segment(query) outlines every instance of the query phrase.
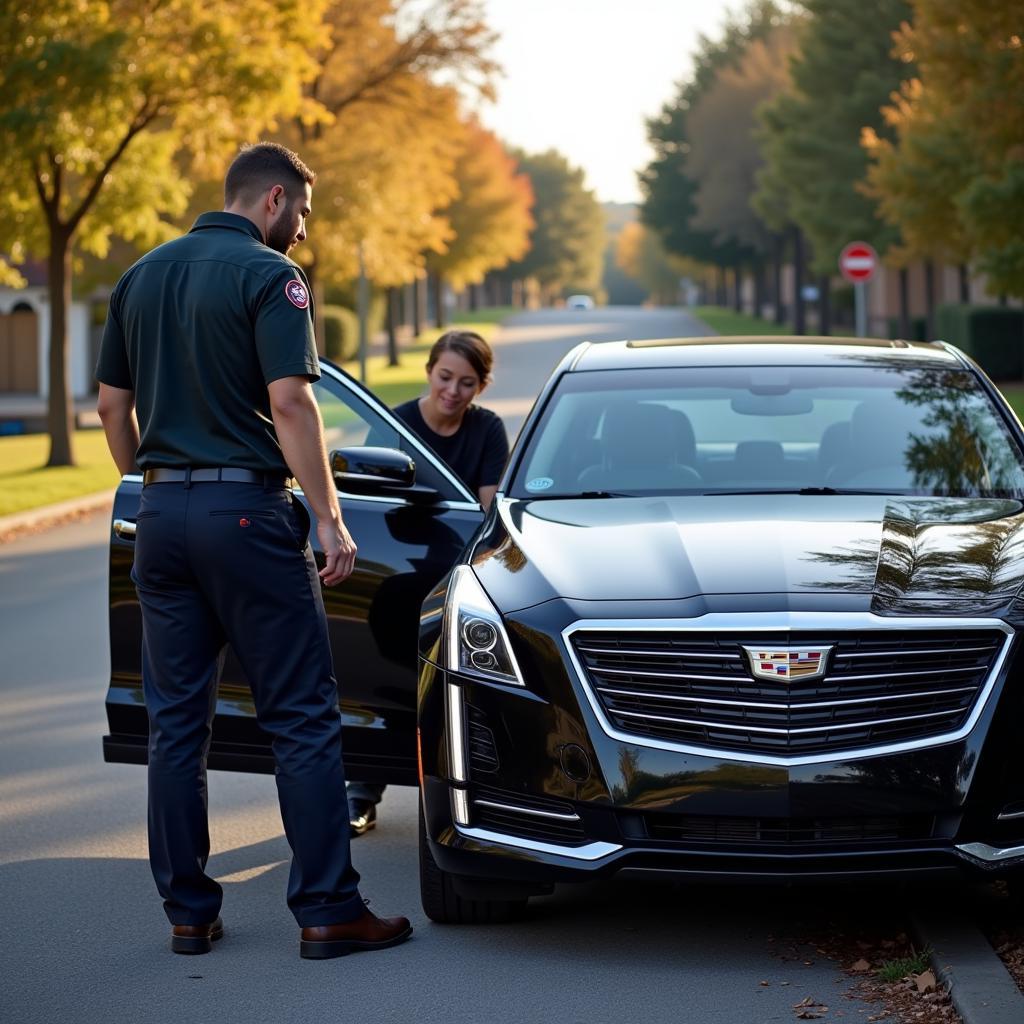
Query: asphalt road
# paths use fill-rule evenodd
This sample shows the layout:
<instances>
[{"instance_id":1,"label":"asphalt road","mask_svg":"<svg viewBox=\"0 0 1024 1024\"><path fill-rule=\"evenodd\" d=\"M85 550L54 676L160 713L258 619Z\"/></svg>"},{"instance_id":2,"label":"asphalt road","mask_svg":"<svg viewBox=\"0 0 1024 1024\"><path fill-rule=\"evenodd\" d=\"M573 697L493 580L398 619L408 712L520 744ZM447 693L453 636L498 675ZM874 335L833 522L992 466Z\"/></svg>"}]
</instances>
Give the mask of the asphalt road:
<instances>
[{"instance_id":1,"label":"asphalt road","mask_svg":"<svg viewBox=\"0 0 1024 1024\"><path fill-rule=\"evenodd\" d=\"M99 516L0 546L0 1018L13 1024L56 1022L307 1021L528 1022L532 1024L628 1021L758 1024L796 1019L795 1005L808 996L833 1008L828 1017L862 1020L877 1010L844 999L848 979L815 948L835 929L835 914L875 920L890 897L880 892L845 899L833 892L711 888L620 882L563 889L534 903L528 920L513 925L480 927L435 926L426 921L418 902L415 790L389 788L376 831L354 842L354 857L375 912L409 914L416 928L412 942L393 950L323 962L300 961L297 930L284 903L288 857L271 777L213 773L210 778L212 873L224 883L226 936L210 956L174 957L146 860L145 772L139 767L105 765L101 756L108 659L106 645L106 553L108 516ZM515 424L558 356L579 340L700 333L700 326L680 312L598 310L522 315L510 323L498 346L498 378L487 398Z\"/></svg>"}]
</instances>

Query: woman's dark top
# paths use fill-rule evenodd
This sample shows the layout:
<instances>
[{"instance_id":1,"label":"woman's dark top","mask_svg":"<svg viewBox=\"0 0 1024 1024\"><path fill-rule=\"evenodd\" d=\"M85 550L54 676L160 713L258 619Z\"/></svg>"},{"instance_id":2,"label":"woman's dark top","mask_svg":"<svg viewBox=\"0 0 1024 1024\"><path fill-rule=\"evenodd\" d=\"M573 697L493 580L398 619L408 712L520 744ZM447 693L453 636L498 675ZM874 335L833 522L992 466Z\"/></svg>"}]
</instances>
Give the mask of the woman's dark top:
<instances>
[{"instance_id":1,"label":"woman's dark top","mask_svg":"<svg viewBox=\"0 0 1024 1024\"><path fill-rule=\"evenodd\" d=\"M424 422L417 398L396 407L393 411L405 423L467 484L475 495L480 487L497 486L509 453L509 446L501 418L489 410L473 405L466 410L459 428L452 436L446 436L436 433Z\"/></svg>"}]
</instances>

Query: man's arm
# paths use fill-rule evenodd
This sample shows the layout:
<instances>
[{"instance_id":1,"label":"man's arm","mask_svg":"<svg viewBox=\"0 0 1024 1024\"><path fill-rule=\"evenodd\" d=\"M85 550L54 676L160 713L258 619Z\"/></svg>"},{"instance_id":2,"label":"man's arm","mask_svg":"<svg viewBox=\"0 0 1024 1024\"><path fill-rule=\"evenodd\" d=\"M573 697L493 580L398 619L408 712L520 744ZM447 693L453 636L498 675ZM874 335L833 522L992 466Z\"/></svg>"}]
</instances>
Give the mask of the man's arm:
<instances>
[{"instance_id":1,"label":"man's arm","mask_svg":"<svg viewBox=\"0 0 1024 1024\"><path fill-rule=\"evenodd\" d=\"M122 476L137 472L136 458L139 445L139 430L134 411L135 397L133 391L119 388L100 382L97 409L103 426L109 450Z\"/></svg>"},{"instance_id":2,"label":"man's arm","mask_svg":"<svg viewBox=\"0 0 1024 1024\"><path fill-rule=\"evenodd\" d=\"M328 464L320 413L307 378L291 376L272 381L268 386L272 416L285 459L292 473L298 480L317 519L317 534L326 558L326 564L320 575L325 585L331 586L350 576L355 563L356 547L343 522L336 491Z\"/></svg>"}]
</instances>

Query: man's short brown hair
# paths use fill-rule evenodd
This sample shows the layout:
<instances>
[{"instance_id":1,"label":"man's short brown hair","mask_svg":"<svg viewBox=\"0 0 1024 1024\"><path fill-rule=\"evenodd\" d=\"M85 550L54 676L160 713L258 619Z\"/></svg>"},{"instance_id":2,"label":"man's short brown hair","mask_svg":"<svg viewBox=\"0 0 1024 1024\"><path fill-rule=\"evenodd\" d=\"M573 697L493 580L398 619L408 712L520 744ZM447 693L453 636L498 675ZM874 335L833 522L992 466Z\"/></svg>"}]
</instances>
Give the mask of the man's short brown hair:
<instances>
[{"instance_id":1,"label":"man's short brown hair","mask_svg":"<svg viewBox=\"0 0 1024 1024\"><path fill-rule=\"evenodd\" d=\"M284 186L287 194L291 196L307 182L311 187L315 182L317 176L294 152L279 144L270 142L260 142L253 145L244 146L229 167L224 183L225 205L230 206L237 202L248 204L255 202L264 192L277 184Z\"/></svg>"}]
</instances>

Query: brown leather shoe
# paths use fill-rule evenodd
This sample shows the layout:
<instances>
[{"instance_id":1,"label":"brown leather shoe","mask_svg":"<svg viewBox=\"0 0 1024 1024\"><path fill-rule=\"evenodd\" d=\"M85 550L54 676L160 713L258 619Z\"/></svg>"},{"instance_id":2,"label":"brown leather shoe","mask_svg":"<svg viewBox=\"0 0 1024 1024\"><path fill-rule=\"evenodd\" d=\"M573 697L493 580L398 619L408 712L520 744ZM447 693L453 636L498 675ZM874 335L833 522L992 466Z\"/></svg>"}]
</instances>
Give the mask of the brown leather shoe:
<instances>
[{"instance_id":1,"label":"brown leather shoe","mask_svg":"<svg viewBox=\"0 0 1024 1024\"><path fill-rule=\"evenodd\" d=\"M409 938L413 928L406 917L380 918L364 907L362 915L354 921L331 925L302 928L299 954L304 958L321 959L340 957L353 952L383 949L400 944Z\"/></svg>"},{"instance_id":2,"label":"brown leather shoe","mask_svg":"<svg viewBox=\"0 0 1024 1024\"><path fill-rule=\"evenodd\" d=\"M222 938L224 933L222 920L219 916L214 922L203 925L176 925L172 927L171 948L173 952L181 954L204 954L211 951L213 942Z\"/></svg>"}]
</instances>

